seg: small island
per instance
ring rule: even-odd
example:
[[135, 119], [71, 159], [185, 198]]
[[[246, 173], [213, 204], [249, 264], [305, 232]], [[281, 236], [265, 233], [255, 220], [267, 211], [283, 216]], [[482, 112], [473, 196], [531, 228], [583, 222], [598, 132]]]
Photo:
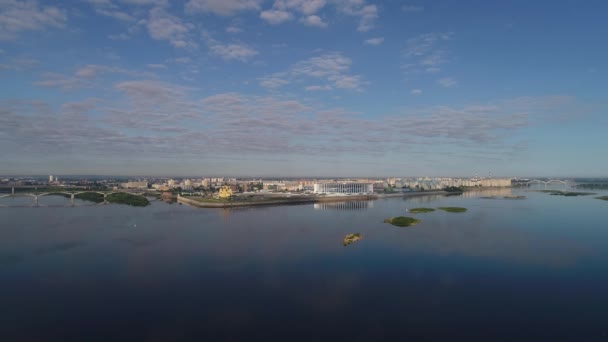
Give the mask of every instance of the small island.
[[348, 234], [344, 237], [343, 241], [343, 245], [346, 246], [347, 246], [358, 241], [362, 239], [362, 235], [359, 233], [355, 233], [353, 234]]
[[467, 210], [467, 208], [459, 207], [440, 207], [437, 209], [442, 210], [448, 212], [455, 213], [459, 213], [466, 212]]
[[121, 204], [125, 204], [133, 206], [144, 207], [150, 205], [150, 203], [148, 199], [142, 196], [125, 193], [114, 193], [106, 196], [106, 201], [110, 203]]
[[83, 193], [75, 194], [75, 198], [86, 201], [94, 202], [95, 203], [100, 203], [104, 202], [104, 195], [100, 193], [92, 192], [87, 192]]
[[390, 218], [384, 220], [384, 223], [389, 223], [396, 226], [402, 227], [406, 227], [413, 226], [421, 222], [421, 220], [409, 217], [400, 216], [398, 217]]
[[605, 200], [603, 201], [608, 201], [608, 196], [599, 196], [601, 197], [596, 197], [596, 199]]
[[422, 208], [416, 208], [408, 209], [407, 211], [411, 213], [417, 214], [418, 213], [424, 213], [433, 212], [436, 210], [432, 208], [424, 208], [420, 207]]
[[528, 198], [526, 196], [518, 195], [513, 195], [509, 196], [505, 196], [502, 198], [507, 199], [524, 199]]
[[570, 197], [581, 196], [594, 195], [597, 193], [585, 192], [572, 192], [556, 190], [536, 190], [539, 192], [548, 193], [549, 195], [558, 196], [563, 196]]

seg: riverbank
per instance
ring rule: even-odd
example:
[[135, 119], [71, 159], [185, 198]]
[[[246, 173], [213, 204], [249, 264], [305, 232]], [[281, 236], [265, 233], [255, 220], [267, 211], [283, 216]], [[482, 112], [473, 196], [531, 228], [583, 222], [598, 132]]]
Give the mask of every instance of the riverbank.
[[348, 196], [333, 196], [319, 195], [297, 196], [284, 197], [274, 196], [259, 196], [258, 198], [238, 199], [230, 201], [224, 201], [214, 200], [198, 197], [183, 196], [179, 195], [177, 198], [178, 203], [186, 204], [198, 207], [207, 208], [223, 208], [240, 207], [263, 206], [289, 205], [334, 202], [363, 201], [370, 201], [384, 198], [407, 197], [430, 195], [446, 195], [450, 193], [443, 191], [427, 191], [425, 192], [413, 192], [389, 194], [360, 195]]

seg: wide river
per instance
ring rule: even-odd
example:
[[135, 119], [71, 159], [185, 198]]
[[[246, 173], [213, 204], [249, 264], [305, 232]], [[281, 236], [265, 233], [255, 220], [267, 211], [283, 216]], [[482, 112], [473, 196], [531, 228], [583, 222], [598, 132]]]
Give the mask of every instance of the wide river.
[[[41, 197], [39, 207], [29, 207], [32, 198], [1, 199], [0, 216], [0, 341], [174, 341], [185, 340], [208, 341], [362, 341], [483, 340], [608, 341], [608, 202], [590, 196], [576, 197], [553, 196], [543, 193], [509, 189], [495, 193], [484, 192], [448, 197], [437, 196], [383, 199], [377, 201], [230, 209], [204, 209], [154, 201], [150, 207], [138, 208], [121, 205], [91, 205], [76, 200], [77, 207], [54, 206], [69, 204], [69, 198]], [[408, 215], [406, 208], [457, 206], [469, 208], [467, 213], [436, 212]], [[419, 225], [402, 228], [383, 223], [383, 219], [401, 215], [414, 216], [423, 220]], [[360, 231], [364, 240], [343, 248], [343, 235]], [[480, 196], [512, 194], [528, 196], [525, 200], [484, 199]]]

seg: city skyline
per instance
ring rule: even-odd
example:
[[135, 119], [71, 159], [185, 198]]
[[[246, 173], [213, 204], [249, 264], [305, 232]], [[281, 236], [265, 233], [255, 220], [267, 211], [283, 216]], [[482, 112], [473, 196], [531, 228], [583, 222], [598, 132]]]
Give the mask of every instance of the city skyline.
[[570, 2], [511, 2], [507, 5], [494, 3], [434, 1], [409, 2], [358, 0], [200, 0], [178, 1], [152, 0], [25, 1], [0, 1], [0, 149], [3, 159], [1, 174], [193, 176], [202, 175], [293, 177], [478, 176], [594, 177], [606, 175], [604, 131], [608, 124], [603, 83], [607, 75], [608, 47], [601, 43], [608, 32], [603, 16], [608, 5], [598, 1], [573, 9]]

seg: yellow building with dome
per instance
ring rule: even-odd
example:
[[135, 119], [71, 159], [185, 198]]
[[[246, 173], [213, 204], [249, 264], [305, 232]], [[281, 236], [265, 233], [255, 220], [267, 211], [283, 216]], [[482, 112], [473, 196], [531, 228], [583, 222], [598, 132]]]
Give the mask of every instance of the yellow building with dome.
[[218, 197], [220, 199], [229, 199], [233, 196], [233, 192], [230, 186], [225, 185], [220, 187]]

